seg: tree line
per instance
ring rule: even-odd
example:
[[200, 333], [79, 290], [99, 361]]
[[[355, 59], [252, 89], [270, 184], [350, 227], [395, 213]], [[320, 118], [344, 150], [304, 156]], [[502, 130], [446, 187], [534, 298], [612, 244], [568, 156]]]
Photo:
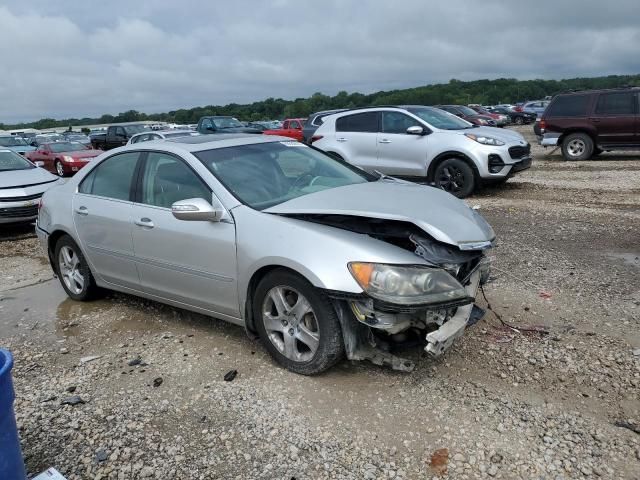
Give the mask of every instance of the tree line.
[[428, 85], [412, 88], [384, 91], [369, 94], [340, 92], [332, 97], [319, 92], [309, 97], [290, 100], [272, 98], [247, 104], [239, 104], [233, 103], [222, 106], [211, 105], [154, 114], [147, 114], [131, 110], [115, 115], [105, 114], [97, 118], [72, 118], [59, 120], [47, 118], [32, 122], [9, 125], [0, 124], [0, 129], [10, 129], [31, 128], [42, 129], [74, 125], [104, 124], [148, 120], [169, 122], [183, 124], [196, 123], [200, 117], [210, 115], [230, 115], [245, 121], [254, 121], [286, 118], [291, 117], [306, 117], [315, 111], [343, 108], [351, 108], [380, 105], [398, 105], [402, 104], [423, 105], [452, 104], [475, 104], [490, 105], [539, 99], [569, 90], [605, 88], [614, 88], [632, 85], [640, 87], [640, 74], [556, 80], [521, 80], [505, 78], [490, 80], [461, 81], [453, 78], [448, 83]]

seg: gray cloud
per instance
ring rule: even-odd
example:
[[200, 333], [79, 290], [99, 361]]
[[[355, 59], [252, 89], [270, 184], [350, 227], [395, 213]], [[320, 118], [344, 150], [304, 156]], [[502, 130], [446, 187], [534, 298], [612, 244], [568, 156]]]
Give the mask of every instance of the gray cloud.
[[422, 0], [386, 1], [327, 0], [320, 2], [277, 0], [269, 2], [238, 0], [232, 3], [191, 1], [171, 2], [113, 0], [107, 3], [77, 0], [0, 2], [0, 99], [0, 122], [91, 116], [133, 109], [148, 112], [165, 111], [182, 107], [259, 100], [269, 97], [295, 98], [319, 91], [333, 95], [340, 90], [369, 92], [458, 79], [506, 77], [527, 78], [560, 78], [640, 72], [637, 47], [640, 43], [640, 1], [617, 0], [614, 7], [597, 0], [567, 0], [547, 4], [502, 0], [427, 2]]

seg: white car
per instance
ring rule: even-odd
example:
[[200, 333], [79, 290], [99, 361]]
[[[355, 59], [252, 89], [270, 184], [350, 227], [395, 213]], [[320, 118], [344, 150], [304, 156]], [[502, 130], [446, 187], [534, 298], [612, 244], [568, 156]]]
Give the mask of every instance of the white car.
[[470, 195], [481, 182], [503, 182], [516, 172], [531, 167], [530, 145], [519, 132], [491, 127], [479, 127], [440, 109], [426, 106], [399, 106], [394, 107], [376, 107], [351, 110], [325, 117], [322, 124], [311, 138], [312, 145], [371, 173], [379, 173], [434, 184], [460, 198]]
[[198, 133], [191, 130], [167, 130], [165, 131], [148, 131], [136, 134], [131, 137], [127, 143], [129, 145], [149, 141], [158, 140], [162, 140], [170, 138], [175, 138], [189, 136], [199, 135]]

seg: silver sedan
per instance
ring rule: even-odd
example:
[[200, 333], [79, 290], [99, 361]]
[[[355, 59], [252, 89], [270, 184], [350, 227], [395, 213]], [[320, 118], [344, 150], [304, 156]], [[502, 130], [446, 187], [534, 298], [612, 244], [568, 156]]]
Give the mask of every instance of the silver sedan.
[[33, 222], [37, 216], [40, 199], [45, 191], [60, 181], [60, 179], [11, 150], [0, 148], [0, 224]]
[[441, 355], [483, 312], [473, 304], [478, 286], [489, 273], [485, 253], [495, 240], [492, 229], [479, 214], [443, 190], [366, 173], [306, 145], [283, 138], [248, 135], [207, 135], [127, 146], [104, 153], [66, 183], [45, 193], [37, 224], [37, 234], [66, 293], [75, 300], [84, 301], [107, 289], [125, 292], [205, 314], [244, 326], [251, 335], [256, 335], [279, 364], [302, 375], [322, 372], [343, 358], [367, 360], [401, 370], [412, 370], [413, 363], [390, 353], [392, 347], [421, 343], [432, 356]]

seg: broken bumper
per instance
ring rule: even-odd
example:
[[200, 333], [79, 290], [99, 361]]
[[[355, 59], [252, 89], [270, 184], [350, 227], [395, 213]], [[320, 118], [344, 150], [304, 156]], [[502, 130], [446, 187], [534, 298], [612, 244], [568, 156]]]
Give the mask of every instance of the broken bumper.
[[[439, 356], [449, 349], [455, 340], [463, 335], [464, 331], [468, 325], [475, 323], [481, 318], [484, 313], [481, 309], [473, 304], [468, 304], [458, 308], [454, 316], [436, 330], [426, 335], [427, 345], [424, 350], [433, 356]], [[469, 284], [465, 287], [470, 296], [475, 298], [480, 282], [481, 272], [477, 269], [472, 275]]]
[[546, 147], [549, 146], [557, 146], [561, 134], [559, 133], [545, 133], [540, 137], [539, 138], [539, 144]]

